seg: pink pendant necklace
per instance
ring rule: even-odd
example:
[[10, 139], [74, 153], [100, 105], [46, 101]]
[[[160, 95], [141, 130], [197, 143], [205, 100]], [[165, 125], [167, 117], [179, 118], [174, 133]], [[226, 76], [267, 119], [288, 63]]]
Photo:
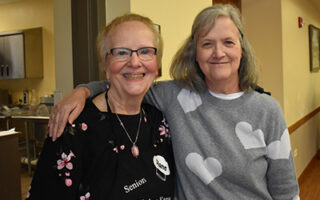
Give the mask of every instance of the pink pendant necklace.
[[[131, 151], [132, 154], [136, 159], [139, 155], [139, 149], [137, 145], [136, 144], [137, 141], [139, 136], [140, 130], [141, 121], [142, 117], [142, 112], [145, 114], [144, 110], [143, 109], [143, 108], [140, 109], [143, 111], [141, 112], [140, 113], [139, 122], [137, 131], [135, 141], [132, 141], [132, 140], [123, 123], [117, 113], [114, 112], [114, 113], [116, 116], [121, 126], [125, 132], [128, 138], [132, 144]], [[110, 100], [111, 99], [108, 99], [110, 104], [112, 105], [112, 104]]]
[[128, 138], [132, 144], [131, 151], [133, 156], [137, 158], [139, 155], [139, 149], [137, 145], [136, 144], [137, 141], [139, 136], [141, 121], [141, 113], [140, 111], [140, 116], [139, 120], [138, 129], [136, 135], [135, 141], [132, 141], [132, 140], [125, 127], [123, 123], [119, 117], [115, 112], [115, 114], [121, 126], [125, 132]]

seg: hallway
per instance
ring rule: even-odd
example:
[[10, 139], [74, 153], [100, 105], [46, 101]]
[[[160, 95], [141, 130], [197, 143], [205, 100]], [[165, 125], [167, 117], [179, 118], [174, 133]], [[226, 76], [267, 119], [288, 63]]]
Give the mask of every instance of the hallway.
[[304, 172], [299, 180], [300, 188], [300, 199], [303, 200], [315, 200], [320, 199], [320, 154], [319, 151], [317, 157], [315, 157]]

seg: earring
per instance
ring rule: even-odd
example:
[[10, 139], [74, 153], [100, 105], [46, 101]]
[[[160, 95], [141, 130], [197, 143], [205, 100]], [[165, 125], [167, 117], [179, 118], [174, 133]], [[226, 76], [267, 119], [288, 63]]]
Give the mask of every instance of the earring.
[[107, 92], [110, 88], [110, 84], [109, 81], [107, 81], [106, 86]]

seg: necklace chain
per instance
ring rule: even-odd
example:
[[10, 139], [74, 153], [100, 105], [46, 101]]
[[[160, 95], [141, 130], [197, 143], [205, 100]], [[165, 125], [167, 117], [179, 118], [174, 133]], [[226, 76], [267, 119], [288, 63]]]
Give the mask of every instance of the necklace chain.
[[140, 131], [141, 119], [141, 111], [140, 114], [138, 128], [136, 135], [135, 141], [133, 142], [123, 123], [117, 113], [114, 113], [116, 116], [121, 126], [125, 132], [128, 138], [133, 145], [135, 145], [138, 139]]
[[[141, 121], [142, 117], [142, 113], [143, 113], [145, 117], [145, 113], [144, 110], [141, 106], [141, 109], [139, 117], [139, 122], [137, 131], [135, 141], [132, 141], [132, 140], [122, 121], [116, 112], [114, 112], [121, 126], [125, 132], [128, 138], [132, 144], [132, 146], [131, 151], [134, 157], [138, 157], [139, 153], [139, 149], [136, 144], [137, 141], [139, 136], [140, 130]], [[112, 102], [109, 97], [108, 100], [108, 101], [113, 108], [111, 111], [111, 106], [110, 109], [111, 113], [114, 108]]]

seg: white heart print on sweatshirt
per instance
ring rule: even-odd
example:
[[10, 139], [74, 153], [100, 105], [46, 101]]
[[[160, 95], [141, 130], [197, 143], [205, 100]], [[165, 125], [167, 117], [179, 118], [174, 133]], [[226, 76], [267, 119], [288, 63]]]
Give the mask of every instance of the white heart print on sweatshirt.
[[270, 143], [267, 148], [268, 148], [268, 157], [275, 160], [278, 159], [289, 159], [290, 154], [291, 150], [290, 138], [289, 133], [287, 128], [283, 133], [280, 139], [280, 140], [275, 141]]
[[252, 128], [252, 126], [248, 123], [243, 121], [236, 124], [235, 131], [237, 136], [241, 142], [245, 149], [258, 148], [267, 146], [266, 145], [264, 139], [264, 135], [262, 131], [263, 130], [258, 129], [253, 131]]
[[200, 155], [198, 153], [192, 152], [193, 153], [189, 153], [185, 159], [186, 164], [189, 169], [198, 177], [199, 177], [204, 184], [207, 185], [217, 177], [221, 175], [223, 170], [222, 171], [222, 166], [220, 162], [216, 159], [212, 157], [209, 157], [205, 159]]
[[[264, 139], [264, 134], [261, 129], [253, 130], [252, 131], [252, 126], [248, 123], [243, 121], [236, 124], [235, 131], [237, 136], [245, 149], [259, 148], [266, 147], [266, 145]], [[288, 129], [285, 129], [280, 139], [272, 142], [268, 145], [267, 146], [268, 153], [268, 157], [275, 160], [278, 159], [289, 159], [290, 154], [291, 150], [290, 139]]]
[[202, 101], [199, 95], [195, 93], [190, 91], [191, 90], [182, 89], [179, 93], [177, 97], [178, 100], [184, 112], [187, 113], [193, 111], [202, 104]]

